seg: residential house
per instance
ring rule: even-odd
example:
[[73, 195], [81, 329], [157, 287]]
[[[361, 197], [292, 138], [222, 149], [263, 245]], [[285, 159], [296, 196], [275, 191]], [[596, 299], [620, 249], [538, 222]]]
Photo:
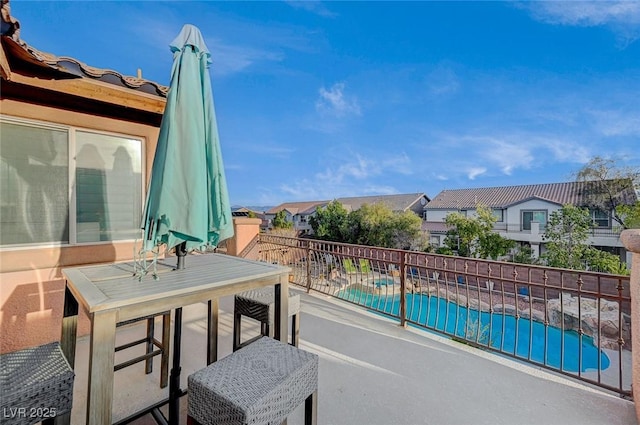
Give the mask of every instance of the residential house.
[[[60, 268], [82, 264], [119, 261], [133, 258], [135, 241], [139, 236], [140, 219], [148, 177], [153, 159], [168, 88], [138, 76], [125, 76], [115, 71], [91, 67], [75, 59], [41, 52], [19, 38], [19, 22], [9, 14], [8, 5], [3, 1], [0, 70], [2, 89], [0, 95], [0, 272], [2, 279], [0, 291], [2, 351], [59, 337], [59, 329], [47, 325], [61, 318], [63, 287]], [[54, 335], [41, 335], [37, 332], [27, 332], [27, 322], [30, 329], [53, 329]], [[35, 340], [24, 340], [27, 334]]]
[[423, 217], [423, 210], [425, 206], [430, 200], [426, 194], [422, 193], [411, 193], [407, 194], [381, 195], [375, 196], [353, 197], [338, 198], [335, 200], [339, 202], [349, 211], [357, 210], [365, 204], [374, 204], [381, 203], [387, 205], [392, 211], [397, 212], [414, 211], [418, 216]]
[[[398, 212], [411, 211], [415, 212], [418, 216], [422, 216], [424, 206], [429, 202], [429, 198], [423, 193], [412, 193], [408, 194], [384, 195], [357, 197], [346, 197], [334, 199], [343, 205], [347, 211], [354, 211], [366, 204], [373, 204], [382, 203], [386, 205], [393, 211]], [[311, 201], [309, 202], [301, 202], [285, 203], [277, 206], [271, 209], [266, 212], [266, 220], [270, 223], [278, 212], [284, 210], [286, 215], [286, 220], [293, 223], [293, 228], [302, 233], [311, 234], [313, 231], [309, 223], [309, 219], [315, 212], [318, 207], [322, 208], [332, 201]]]
[[[559, 183], [449, 190], [443, 190], [425, 206], [423, 228], [430, 233], [430, 240], [433, 246], [442, 246], [448, 228], [444, 222], [447, 215], [456, 212], [471, 216], [475, 214], [477, 205], [482, 204], [492, 209], [497, 219], [493, 229], [506, 238], [531, 246], [535, 257], [544, 252], [544, 243], [543, 236], [550, 214], [568, 204], [582, 207], [588, 205], [587, 196], [590, 183], [580, 182]], [[591, 245], [618, 254], [624, 262], [627, 258], [627, 254], [619, 238], [622, 229], [610, 218], [610, 212], [590, 210], [594, 226], [587, 242]], [[639, 198], [631, 188], [618, 195], [623, 202], [634, 203]]]
[[284, 203], [272, 208], [265, 212], [265, 219], [268, 224], [268, 228], [272, 228], [272, 222], [276, 215], [281, 211], [285, 211], [285, 220], [293, 224], [293, 229], [302, 234], [311, 233], [312, 229], [309, 223], [309, 219], [315, 212], [317, 207], [321, 207], [327, 204], [330, 201], [309, 201], [305, 202], [294, 202]]

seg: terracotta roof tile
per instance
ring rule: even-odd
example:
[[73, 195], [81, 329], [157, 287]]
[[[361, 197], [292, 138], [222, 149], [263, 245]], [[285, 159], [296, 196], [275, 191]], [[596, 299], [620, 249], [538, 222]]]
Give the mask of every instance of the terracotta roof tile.
[[[27, 62], [37, 66], [47, 67], [68, 75], [73, 75], [77, 77], [86, 77], [160, 96], [166, 98], [169, 88], [152, 81], [132, 76], [126, 76], [116, 71], [108, 69], [103, 69], [92, 67], [74, 58], [65, 56], [58, 56], [37, 50], [20, 39], [20, 22], [10, 14], [9, 0], [2, 0], [2, 45], [14, 55]], [[10, 79], [10, 70], [8, 66], [2, 63], [2, 78]]]

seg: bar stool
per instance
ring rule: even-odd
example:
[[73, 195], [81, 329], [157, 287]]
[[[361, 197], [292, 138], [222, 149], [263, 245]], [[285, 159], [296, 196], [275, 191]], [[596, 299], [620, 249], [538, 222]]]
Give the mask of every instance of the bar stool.
[[259, 340], [188, 376], [188, 402], [187, 425], [260, 425], [281, 424], [304, 400], [305, 404], [305, 425], [317, 425], [318, 356], [268, 337], [261, 337]]
[[1, 424], [12, 425], [30, 425], [41, 421], [48, 425], [54, 423], [54, 417], [70, 413], [72, 407], [74, 378], [74, 374], [57, 341], [45, 345], [21, 350], [0, 355], [0, 409], [2, 413]]
[[[133, 319], [117, 323], [117, 327], [123, 326], [145, 320], [147, 325], [146, 336], [141, 339], [115, 347], [115, 353], [141, 344], [145, 344], [145, 354], [133, 358], [114, 365], [114, 372], [143, 361], [145, 362], [145, 373], [150, 374], [153, 370], [153, 357], [161, 354], [160, 388], [165, 388], [168, 384], [169, 355], [170, 335], [170, 311], [166, 311], [156, 315], [151, 315]], [[163, 319], [162, 324], [162, 340], [160, 341], [155, 338], [155, 318], [161, 315]]]
[[[273, 287], [262, 288], [248, 291], [235, 295], [234, 300], [233, 352], [263, 336], [273, 336], [273, 328], [275, 309], [275, 292]], [[288, 316], [291, 317], [291, 345], [295, 346], [299, 346], [299, 325], [300, 295], [289, 292], [288, 307]], [[242, 316], [246, 316], [258, 321], [261, 323], [261, 335], [241, 343], [241, 320]]]

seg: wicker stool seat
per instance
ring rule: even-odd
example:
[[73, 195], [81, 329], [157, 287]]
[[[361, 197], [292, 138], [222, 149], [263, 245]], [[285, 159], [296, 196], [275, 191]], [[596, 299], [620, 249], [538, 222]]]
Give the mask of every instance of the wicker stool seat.
[[[267, 287], [240, 293], [234, 296], [233, 351], [258, 339], [262, 336], [269, 336], [273, 337], [273, 328], [275, 309], [275, 292], [273, 287]], [[295, 346], [299, 346], [299, 327], [300, 295], [289, 292], [288, 307], [288, 314], [291, 319], [291, 344]], [[247, 341], [241, 343], [241, 320], [242, 316], [249, 317], [261, 323], [261, 335]]]
[[[143, 361], [145, 362], [145, 373], [150, 374], [153, 370], [153, 356], [161, 355], [160, 387], [165, 388], [168, 384], [170, 332], [170, 311], [166, 311], [159, 314], [145, 316], [117, 323], [117, 327], [119, 327], [146, 320], [147, 330], [144, 338], [115, 347], [115, 353], [141, 344], [145, 344], [145, 354], [133, 358], [114, 365], [114, 372]], [[155, 339], [155, 318], [162, 315], [162, 336], [161, 340]]]
[[2, 412], [2, 424], [11, 424], [28, 425], [39, 422], [53, 423], [53, 417], [71, 412], [74, 380], [74, 373], [63, 353], [58, 342], [0, 355], [0, 412]]
[[305, 405], [305, 425], [316, 425], [317, 418], [318, 356], [268, 337], [262, 337], [257, 341], [194, 373], [188, 377], [188, 424], [215, 425], [281, 424], [291, 412], [304, 401]]

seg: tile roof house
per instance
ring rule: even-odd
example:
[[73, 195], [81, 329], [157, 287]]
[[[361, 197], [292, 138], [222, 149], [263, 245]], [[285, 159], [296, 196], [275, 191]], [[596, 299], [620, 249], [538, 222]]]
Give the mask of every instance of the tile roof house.
[[[59, 328], [44, 325], [60, 318], [64, 283], [61, 279], [60, 268], [82, 264], [111, 262], [131, 259], [136, 238], [139, 234], [140, 214], [166, 100], [168, 88], [138, 76], [126, 76], [111, 70], [93, 68], [73, 58], [42, 52], [20, 39], [20, 22], [11, 15], [7, 2], [3, 0], [0, 42], [0, 73], [2, 89], [0, 95], [0, 270], [1, 277], [0, 302], [2, 309], [0, 351], [39, 343], [59, 337]], [[27, 322], [30, 329], [55, 329], [55, 335], [26, 331]], [[25, 340], [21, 335], [35, 336], [39, 340]], [[9, 329], [7, 320], [15, 322]], [[25, 299], [41, 300], [26, 303]]]
[[[401, 212], [408, 211], [414, 211], [417, 215], [422, 216], [424, 206], [429, 202], [429, 198], [423, 193], [411, 193], [409, 194], [381, 195], [360, 197], [346, 197], [334, 199], [343, 205], [347, 211], [353, 211], [359, 209], [365, 204], [373, 204], [382, 203], [386, 205], [393, 211]], [[284, 203], [272, 208], [266, 212], [265, 217], [269, 222], [274, 218], [276, 213], [285, 209], [287, 220], [293, 223], [293, 228], [301, 232], [308, 233], [312, 233], [312, 229], [308, 222], [309, 217], [313, 215], [318, 207], [322, 208], [332, 201], [309, 201], [307, 202], [298, 202]]]
[[337, 198], [336, 201], [340, 202], [349, 211], [356, 210], [365, 204], [373, 204], [382, 203], [388, 206], [392, 211], [401, 212], [410, 210], [421, 216], [424, 206], [430, 201], [427, 195], [423, 193], [410, 193], [408, 194], [380, 195], [376, 196], [352, 197]]
[[286, 220], [293, 223], [293, 229], [299, 232], [304, 233], [313, 232], [308, 220], [315, 212], [317, 207], [323, 207], [331, 201], [307, 201], [305, 202], [294, 202], [284, 203], [274, 207], [265, 212], [265, 219], [268, 223], [268, 227], [271, 228], [271, 223], [277, 213], [284, 210]]
[[[505, 237], [532, 246], [535, 255], [539, 255], [545, 249], [542, 237], [549, 214], [567, 204], [584, 207], [589, 205], [588, 196], [596, 182], [566, 182], [559, 183], [449, 190], [444, 190], [432, 199], [424, 208], [423, 230], [429, 231], [433, 245], [441, 246], [448, 229], [444, 222], [446, 215], [453, 212], [458, 212], [468, 215], [474, 214], [477, 205], [482, 204], [492, 208], [497, 219], [494, 230]], [[589, 243], [616, 253], [624, 260], [626, 253], [619, 239], [620, 228], [612, 220], [608, 212], [590, 209], [594, 224]], [[638, 198], [631, 185], [616, 195], [621, 203], [636, 203]]]

